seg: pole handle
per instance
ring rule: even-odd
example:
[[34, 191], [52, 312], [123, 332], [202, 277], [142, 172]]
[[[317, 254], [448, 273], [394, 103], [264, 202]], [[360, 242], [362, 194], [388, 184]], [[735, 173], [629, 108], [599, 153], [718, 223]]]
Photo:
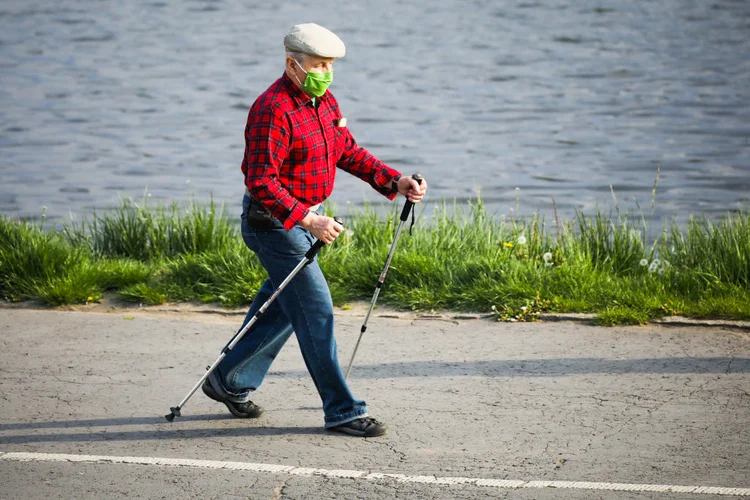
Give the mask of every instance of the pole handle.
[[[401, 221], [407, 221], [409, 214], [413, 206], [415, 204], [407, 199], [402, 211], [400, 218]], [[412, 174], [412, 177], [417, 183], [421, 185], [423, 178], [420, 174]]]
[[[326, 244], [321, 240], [317, 240], [304, 256], [309, 260], [312, 260], [318, 252]], [[340, 217], [334, 217], [334, 221], [343, 226], [345, 221]]]

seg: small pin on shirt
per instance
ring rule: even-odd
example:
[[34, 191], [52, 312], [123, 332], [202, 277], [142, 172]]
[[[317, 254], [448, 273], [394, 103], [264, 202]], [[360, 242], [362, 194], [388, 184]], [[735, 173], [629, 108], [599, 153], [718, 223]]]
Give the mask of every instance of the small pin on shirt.
[[337, 121], [337, 127], [346, 127], [347, 121], [347, 120], [344, 116]]

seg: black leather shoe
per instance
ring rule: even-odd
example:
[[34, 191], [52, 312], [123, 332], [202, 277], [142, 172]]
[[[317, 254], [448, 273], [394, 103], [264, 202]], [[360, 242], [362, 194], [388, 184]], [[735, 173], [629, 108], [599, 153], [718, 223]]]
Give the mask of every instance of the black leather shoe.
[[239, 403], [228, 401], [221, 397], [208, 380], [206, 380], [202, 386], [202, 389], [205, 395], [218, 402], [225, 404], [234, 417], [243, 418], [257, 418], [261, 416], [263, 412], [263, 409], [250, 401]]
[[329, 428], [330, 431], [340, 432], [354, 436], [361, 437], [376, 437], [386, 434], [387, 430], [386, 425], [371, 417], [362, 417], [338, 426]]

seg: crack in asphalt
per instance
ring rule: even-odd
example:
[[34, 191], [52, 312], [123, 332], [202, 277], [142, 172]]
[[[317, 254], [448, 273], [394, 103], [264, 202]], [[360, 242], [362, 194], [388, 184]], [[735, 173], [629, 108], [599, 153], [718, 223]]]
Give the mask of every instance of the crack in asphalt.
[[730, 352], [730, 357], [725, 374], [730, 374], [731, 372], [731, 366], [735, 359], [734, 354], [734, 352], [732, 352], [731, 354]]
[[284, 480], [282, 484], [274, 489], [274, 495], [273, 500], [279, 500], [283, 497], [285, 488], [288, 486], [288, 482], [291, 480], [292, 476], [287, 476]]
[[[387, 442], [377, 441], [366, 439], [365, 438], [365, 442], [372, 445], [381, 446], [386, 448], [394, 454], [397, 459], [397, 464], [402, 464], [407, 462], [405, 453], [398, 451], [395, 446]], [[393, 461], [388, 463], [389, 468], [393, 463]]]
[[[137, 382], [129, 381], [113, 381], [111, 376], [100, 375], [109, 380], [107, 382], [85, 381], [81, 382], [72, 380], [66, 380], [54, 374], [50, 374], [50, 376], [59, 382], [65, 384], [79, 385], [83, 386], [100, 385], [113, 385], [122, 386], [131, 385], [139, 387], [143, 385]], [[87, 373], [86, 375], [90, 376], [94, 374]]]

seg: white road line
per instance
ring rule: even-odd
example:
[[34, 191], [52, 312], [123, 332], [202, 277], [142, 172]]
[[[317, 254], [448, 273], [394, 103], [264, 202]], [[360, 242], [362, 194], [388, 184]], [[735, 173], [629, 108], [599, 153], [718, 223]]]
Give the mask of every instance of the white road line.
[[0, 461], [69, 462], [104, 464], [127, 464], [222, 469], [306, 476], [318, 476], [359, 479], [369, 481], [395, 481], [399, 482], [450, 485], [464, 485], [497, 488], [549, 488], [643, 492], [682, 493], [690, 493], [712, 495], [750, 496], [750, 488], [639, 484], [596, 482], [550, 481], [534, 481], [410, 475], [378, 473], [353, 470], [306, 468], [283, 465], [222, 461], [145, 457], [111, 456], [10, 452], [9, 452], [0, 452]]

